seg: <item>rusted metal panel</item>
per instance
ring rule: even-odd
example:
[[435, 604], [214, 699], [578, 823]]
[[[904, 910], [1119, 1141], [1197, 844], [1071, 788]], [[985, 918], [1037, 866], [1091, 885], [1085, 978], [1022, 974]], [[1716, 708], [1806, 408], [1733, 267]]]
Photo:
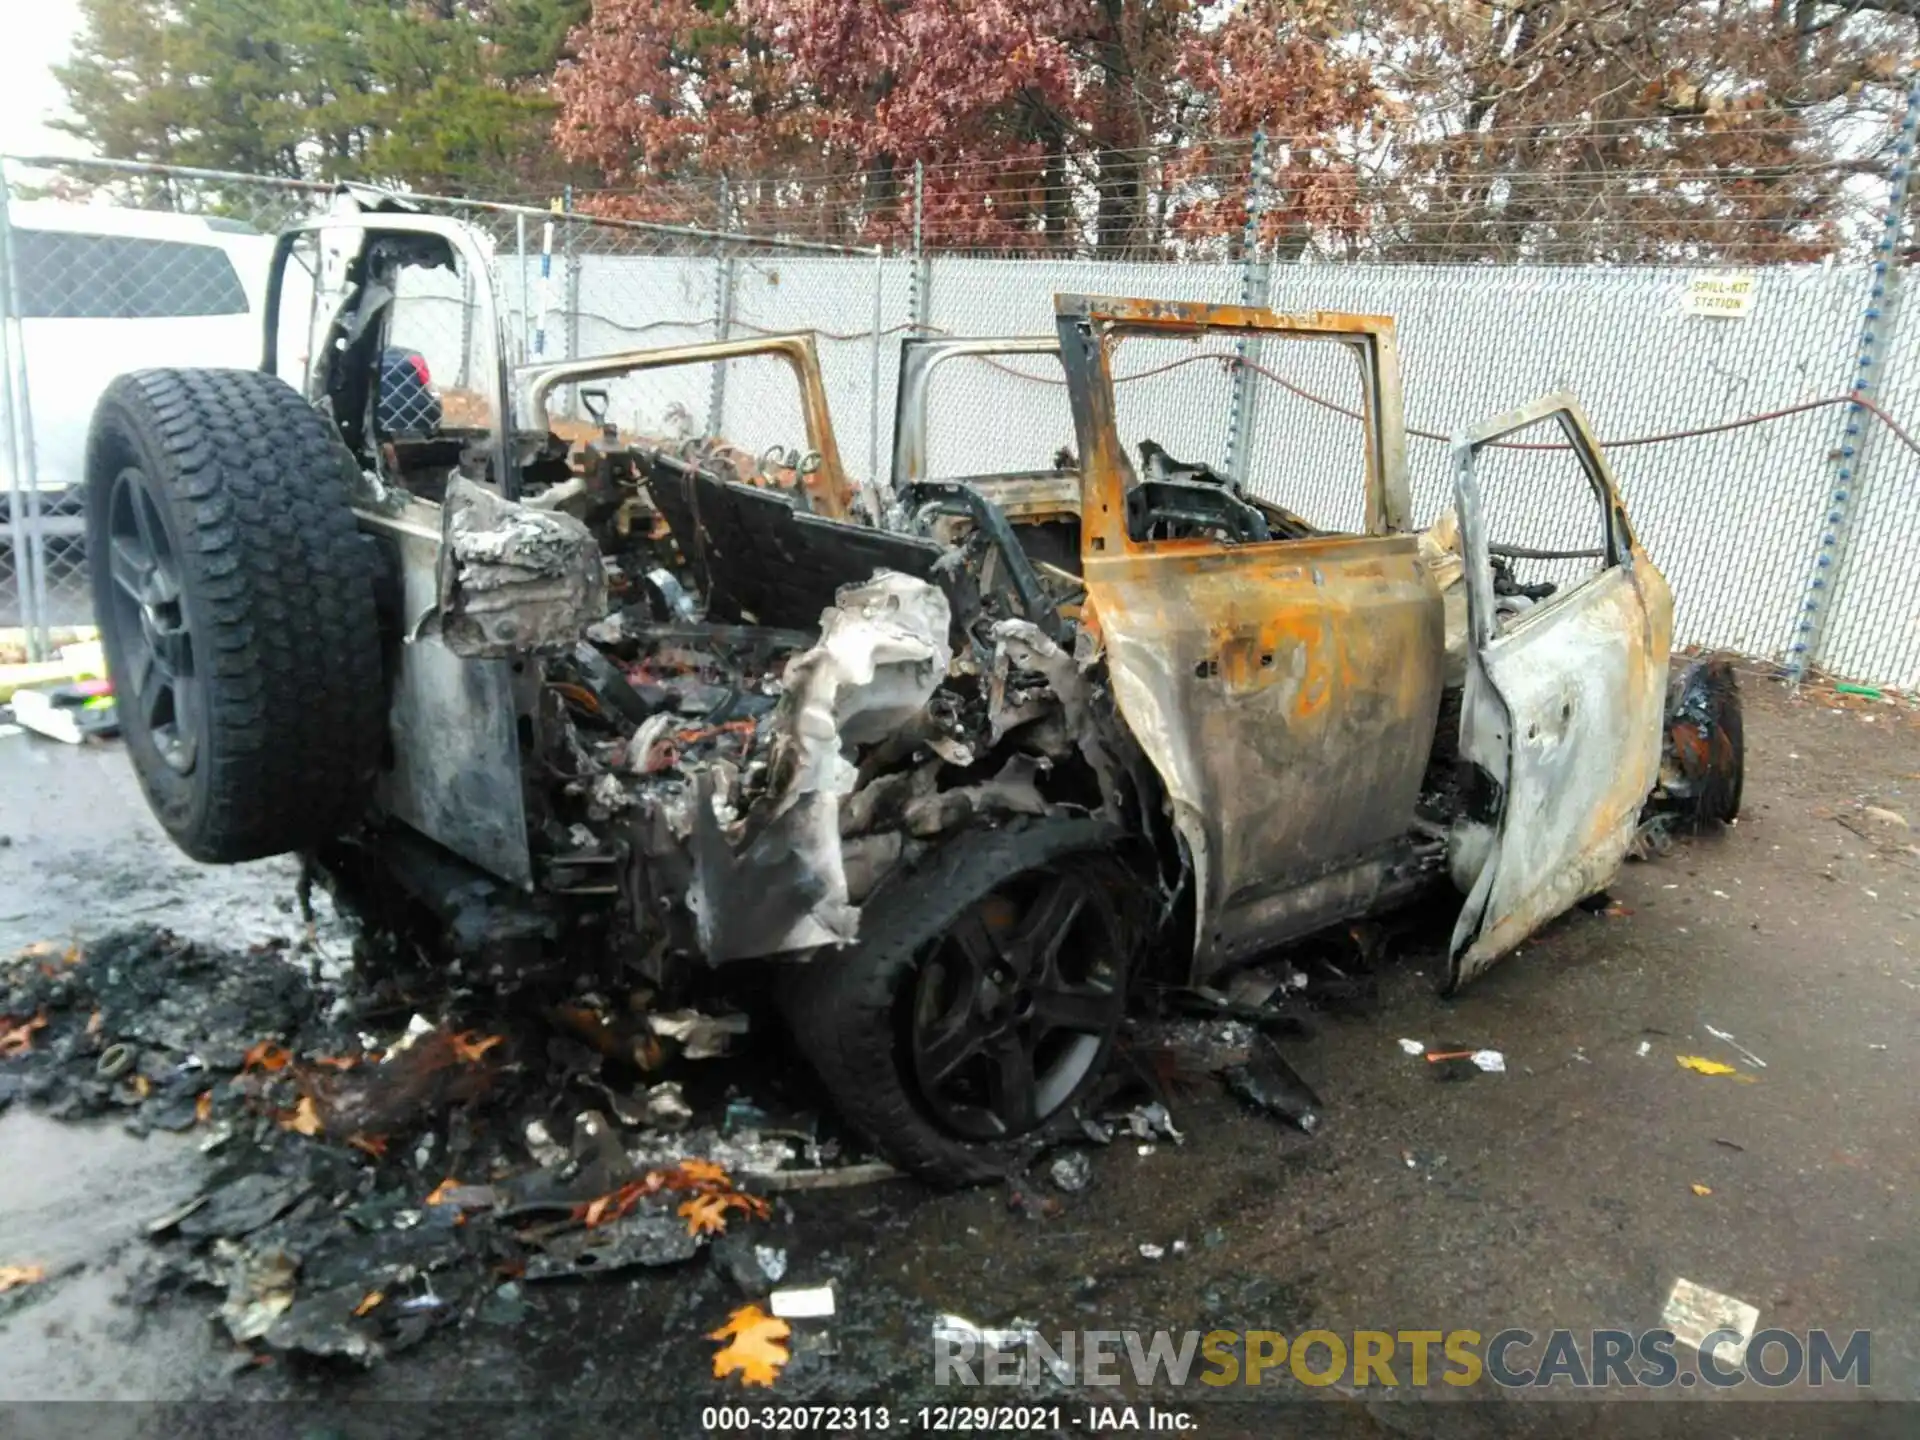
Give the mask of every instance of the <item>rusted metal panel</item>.
[[[1061, 296], [1055, 307], [1082, 460], [1082, 558], [1089, 620], [1104, 640], [1118, 708], [1164, 783], [1196, 875], [1195, 969], [1200, 973], [1292, 934], [1321, 913], [1353, 913], [1384, 883], [1392, 848], [1408, 835], [1436, 722], [1444, 659], [1442, 599], [1407, 529], [1406, 481], [1392, 323], [1383, 317], [1336, 315], [1283, 316], [1245, 307]], [[1127, 532], [1124, 500], [1135, 478], [1114, 422], [1110, 342], [1126, 334], [1199, 335], [1215, 333], [1301, 336], [1353, 344], [1361, 358], [1367, 410], [1368, 535], [1233, 545], [1211, 540], [1134, 541]]]
[[[808, 448], [820, 456], [819, 469], [804, 479], [817, 511], [834, 519], [847, 517], [853, 492], [840, 460], [814, 334], [804, 332], [620, 352], [519, 370], [515, 376], [527, 396], [525, 420], [544, 429], [548, 397], [560, 385], [621, 376], [640, 371], [761, 356], [781, 359], [791, 368], [798, 382]], [[877, 494], [868, 497], [876, 515], [885, 514]]]
[[[1454, 879], [1468, 895], [1450, 945], [1447, 989], [1462, 986], [1545, 922], [1609, 883], [1624, 858], [1659, 772], [1673, 611], [1670, 587], [1634, 539], [1611, 474], [1573, 397], [1554, 394], [1456, 438], [1457, 494], [1468, 583], [1469, 643], [1461, 755], [1493, 780], [1497, 814], [1469, 817], [1455, 830]], [[1605, 567], [1500, 628], [1495, 619], [1486, 514], [1473, 463], [1480, 448], [1544, 419], [1557, 421], [1589, 480], [1606, 520]]]
[[1118, 708], [1163, 780], [1197, 874], [1196, 966], [1201, 969], [1270, 944], [1286, 919], [1268, 906], [1271, 899], [1405, 835], [1411, 823], [1439, 706], [1443, 659], [1441, 602], [1411, 537], [1333, 539], [1114, 557], [1085, 558], [1088, 608], [1104, 639]]

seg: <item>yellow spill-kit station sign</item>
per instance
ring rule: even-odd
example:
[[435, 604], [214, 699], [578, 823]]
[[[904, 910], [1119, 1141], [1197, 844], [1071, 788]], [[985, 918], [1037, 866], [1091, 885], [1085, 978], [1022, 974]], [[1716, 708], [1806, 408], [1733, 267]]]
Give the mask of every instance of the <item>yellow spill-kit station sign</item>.
[[1689, 278], [1682, 300], [1682, 310], [1684, 314], [1744, 318], [1751, 312], [1757, 290], [1757, 275], [1748, 271], [1716, 271], [1700, 273]]

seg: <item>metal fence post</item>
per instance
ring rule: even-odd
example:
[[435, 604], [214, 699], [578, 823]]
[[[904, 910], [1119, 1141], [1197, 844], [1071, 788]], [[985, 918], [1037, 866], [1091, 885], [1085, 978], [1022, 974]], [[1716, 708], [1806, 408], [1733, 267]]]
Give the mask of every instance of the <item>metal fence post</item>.
[[[884, 248], [876, 245], [873, 254], [873, 267], [869, 385], [869, 436], [867, 478], [867, 490], [877, 505], [880, 492], [879, 466], [881, 411], [881, 359], [883, 332]], [[885, 525], [885, 511], [877, 508], [873, 517], [876, 523]]]
[[518, 259], [520, 311], [522, 320], [518, 361], [523, 364], [531, 357], [531, 293], [527, 243], [526, 214], [520, 213], [515, 215], [516, 250]]
[[50, 651], [38, 483], [24, 339], [15, 298], [18, 292], [10, 216], [10, 180], [4, 160], [0, 160], [0, 367], [4, 367], [4, 383], [0, 383], [0, 407], [4, 408], [5, 458], [9, 474], [9, 528], [21, 627], [24, 631], [29, 659], [46, 659]]
[[[1264, 207], [1267, 170], [1265, 129], [1255, 131], [1251, 154], [1242, 245], [1241, 305], [1262, 307], [1268, 299], [1270, 284], [1270, 266], [1262, 257], [1260, 220]], [[1248, 362], [1259, 363], [1260, 343], [1243, 338], [1236, 343], [1225, 470], [1237, 485], [1245, 483], [1258, 396], [1257, 373]]]
[[[580, 260], [574, 219], [573, 186], [567, 183], [563, 191], [563, 213], [565, 217], [564, 263], [566, 267], [565, 303], [566, 311], [566, 359], [578, 358], [580, 354]], [[568, 386], [568, 414], [573, 419], [579, 419], [579, 385]]]
[[909, 275], [909, 322], [914, 335], [924, 334], [930, 327], [930, 266], [924, 247], [924, 163], [916, 160], [914, 170], [912, 236], [912, 265]]
[[1831, 488], [1821, 536], [1788, 656], [1787, 672], [1794, 686], [1803, 680], [1809, 667], [1824, 658], [1824, 647], [1844, 576], [1851, 517], [1858, 508], [1876, 456], [1888, 447], [1881, 425], [1857, 402], [1870, 391], [1883, 396], [1888, 378], [1886, 361], [1897, 326], [1901, 287], [1900, 247], [1920, 125], [1920, 72], [1916, 72], [1895, 149], [1881, 234], [1876, 240], [1851, 392], [1856, 399], [1845, 407], [1841, 440], [1832, 453]]
[[[715, 263], [714, 339], [723, 341], [729, 338], [733, 316], [737, 267], [730, 246], [724, 240], [716, 242]], [[712, 364], [707, 433], [710, 437], [720, 437], [724, 431], [727, 361], [717, 361]], [[730, 217], [730, 182], [724, 178], [720, 182], [719, 203], [720, 207], [719, 228], [725, 229]]]

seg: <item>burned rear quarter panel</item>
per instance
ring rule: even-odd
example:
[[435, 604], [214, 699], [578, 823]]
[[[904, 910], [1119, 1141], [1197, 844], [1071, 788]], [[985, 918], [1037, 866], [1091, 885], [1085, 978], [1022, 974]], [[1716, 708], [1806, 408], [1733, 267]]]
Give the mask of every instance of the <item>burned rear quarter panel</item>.
[[1335, 538], [1238, 547], [1167, 545], [1125, 555], [1084, 557], [1089, 608], [1103, 638], [1119, 709], [1165, 785], [1197, 875], [1196, 969], [1253, 938], [1240, 933], [1265, 898], [1328, 873], [1400, 838], [1409, 829], [1433, 738], [1443, 681], [1442, 599], [1409, 536]]

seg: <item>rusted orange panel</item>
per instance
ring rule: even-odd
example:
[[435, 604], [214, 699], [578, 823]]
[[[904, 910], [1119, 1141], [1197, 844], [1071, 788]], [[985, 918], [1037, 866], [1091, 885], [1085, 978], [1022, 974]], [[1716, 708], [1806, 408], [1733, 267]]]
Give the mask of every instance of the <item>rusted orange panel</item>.
[[1340, 862], [1353, 860], [1404, 835], [1413, 815], [1436, 721], [1444, 661], [1441, 599], [1410, 537], [1345, 538], [1090, 558], [1084, 563], [1089, 609], [1097, 618], [1120, 711], [1164, 782], [1196, 868], [1200, 962], [1252, 943], [1262, 901]]

